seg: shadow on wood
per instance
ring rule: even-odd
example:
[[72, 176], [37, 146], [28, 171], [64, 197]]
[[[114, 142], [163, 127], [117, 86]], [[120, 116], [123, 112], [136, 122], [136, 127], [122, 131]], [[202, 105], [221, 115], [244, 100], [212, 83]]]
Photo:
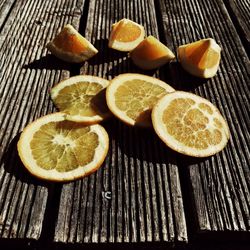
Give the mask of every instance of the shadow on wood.
[[174, 61], [169, 64], [167, 74], [171, 75], [171, 77], [169, 76], [166, 78], [170, 81], [170, 85], [177, 89], [175, 90], [186, 91], [192, 91], [199, 87], [200, 86], [207, 83], [206, 82], [210, 79], [205, 79], [196, 77], [190, 74], [183, 69], [179, 62], [175, 61]]
[[108, 39], [99, 39], [94, 42], [95, 49], [96, 48], [98, 51], [98, 53], [93, 57], [88, 60], [88, 63], [91, 65], [98, 65], [100, 64], [113, 62], [118, 60], [123, 59], [127, 57], [127, 52], [122, 52], [112, 49], [108, 47]]
[[143, 70], [136, 66], [129, 57], [124, 57], [117, 61], [113, 62], [112, 68], [111, 66], [108, 72], [107, 71], [107, 76], [115, 77], [116, 76], [120, 74], [127, 73], [135, 73], [142, 74], [150, 76], [154, 76], [155, 75], [157, 70]]
[[70, 71], [72, 69], [72, 65], [74, 65], [79, 68], [78, 64], [71, 64], [63, 61], [51, 54], [47, 54], [46, 56], [41, 57], [41, 58], [23, 66], [23, 68], [28, 69], [36, 69], [59, 70], [66, 70]]
[[32, 176], [26, 169], [20, 159], [17, 149], [17, 143], [20, 137], [20, 134], [17, 134], [10, 143], [7, 148], [3, 155], [2, 162], [2, 164], [6, 172], [10, 173], [12, 175], [17, 179], [24, 183], [42, 186], [48, 187], [48, 184], [46, 181], [40, 180], [35, 177]]
[[145, 162], [149, 162], [155, 164], [176, 164], [176, 157], [178, 157], [178, 153], [175, 152], [166, 146], [158, 137], [154, 132], [153, 128], [149, 128], [135, 127], [129, 126], [124, 123], [113, 117], [113, 118], [103, 123], [103, 125], [107, 131], [110, 136], [110, 142], [115, 138], [118, 148], [123, 152], [126, 157], [133, 159], [138, 159], [141, 163]]

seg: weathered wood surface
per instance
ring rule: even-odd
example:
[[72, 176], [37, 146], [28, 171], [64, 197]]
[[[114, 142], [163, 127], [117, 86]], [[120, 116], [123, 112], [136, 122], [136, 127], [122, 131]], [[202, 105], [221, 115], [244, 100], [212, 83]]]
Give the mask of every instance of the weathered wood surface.
[[[113, 119], [104, 124], [110, 136], [110, 147], [109, 154], [102, 168], [88, 178], [72, 183], [63, 186], [62, 191], [58, 216], [55, 233], [55, 241], [76, 243], [121, 242], [132, 242], [136, 243], [145, 242], [187, 242], [187, 235], [178, 170], [176, 164], [176, 156], [167, 151], [152, 131], [132, 129]], [[98, 0], [90, 2], [87, 21], [84, 36], [96, 46], [100, 53], [81, 67], [81, 74], [97, 75], [109, 79], [121, 73], [130, 72], [138, 72], [138, 69], [134, 67], [128, 58], [127, 53], [120, 53], [108, 48], [108, 40], [112, 24], [122, 18], [127, 17], [143, 25], [148, 35], [158, 36], [158, 32], [154, 1], [113, 1]], [[110, 192], [110, 197], [105, 198], [105, 192]]]
[[3, 26], [8, 15], [11, 11], [14, 6], [14, 5], [16, 1], [14, 0], [4, 0], [0, 2], [0, 14], [1, 12], [0, 19], [0, 31], [2, 27]]
[[248, 47], [248, 54], [250, 51], [250, 1], [248, 0], [243, 0], [239, 1], [235, 0], [225, 0], [224, 2], [232, 14], [231, 16], [232, 16], [234, 24], [239, 24], [239, 29], [241, 29], [241, 32], [243, 36], [246, 40], [247, 42], [246, 46]]
[[0, 142], [1, 146], [0, 151], [1, 164], [0, 171], [0, 236], [4, 238], [25, 238], [38, 239], [42, 229], [49, 191], [53, 189], [53, 185], [38, 181], [27, 173], [21, 163], [17, 155], [16, 144], [20, 133], [26, 124], [45, 114], [55, 110], [49, 97], [49, 90], [54, 83], [65, 77], [68, 77], [70, 73], [70, 67], [66, 64], [62, 63], [51, 56], [47, 56], [46, 43], [56, 34], [57, 30], [67, 23], [73, 23], [80, 19], [82, 8], [83, 10], [83, 1], [43, 1], [30, 0], [28, 1], [16, 1], [12, 11], [13, 14], [8, 17], [0, 35], [0, 56], [1, 60], [0, 65], [0, 97], [0, 121], [1, 119]]
[[[0, 238], [24, 238], [76, 243], [107, 243], [127, 242], [138, 243], [147, 242], [178, 243], [187, 241], [187, 229], [191, 240], [212, 233], [214, 237], [220, 238], [221, 233], [230, 233], [230, 239], [243, 232], [249, 236], [250, 226], [249, 210], [250, 206], [250, 194], [249, 104], [249, 60], [246, 53], [246, 44], [240, 40], [242, 34], [232, 22], [237, 20], [248, 40], [249, 26], [241, 24], [249, 22], [249, 1], [195, 0], [186, 1], [154, 0], [107, 1], [103, 0], [58, 0], [54, 1], [44, 0], [13, 1], [7, 0], [0, 2], [0, 165]], [[224, 151], [212, 157], [199, 160], [181, 156], [171, 151], [164, 146], [152, 131], [129, 128], [114, 118], [104, 124], [110, 135], [110, 149], [109, 154], [102, 168], [88, 178], [62, 185], [56, 185], [40, 181], [29, 175], [24, 169], [17, 155], [16, 144], [19, 134], [28, 123], [45, 114], [55, 111], [49, 96], [49, 89], [62, 79], [78, 73], [102, 76], [108, 79], [125, 72], [144, 72], [135, 67], [125, 53], [120, 53], [107, 48], [107, 41], [112, 23], [124, 17], [127, 17], [145, 26], [147, 35], [157, 36], [174, 51], [180, 45], [205, 37], [214, 37], [223, 48], [221, 65], [218, 74], [210, 80], [197, 79], [184, 72], [176, 62], [166, 65], [160, 71], [148, 72], [166, 81], [177, 89], [191, 91], [210, 100], [218, 107], [229, 123], [231, 134], [230, 142]], [[99, 49], [100, 53], [81, 66], [64, 63], [49, 54], [44, 45], [67, 23], [71, 23]]]
[[[216, 105], [225, 117], [230, 127], [231, 137], [227, 147], [220, 153], [206, 159], [195, 160], [182, 157], [178, 165], [188, 170], [183, 172], [183, 176], [189, 179], [191, 187], [186, 193], [186, 202], [193, 201], [194, 209], [190, 209], [188, 216], [192, 215], [198, 220], [195, 229], [200, 233], [219, 232], [250, 232], [250, 216], [249, 212], [250, 204], [250, 174], [249, 170], [250, 160], [249, 109], [250, 111], [249, 76], [250, 67], [249, 60], [224, 4], [221, 0], [205, 1], [192, 0], [188, 1], [174, 1], [160, 0], [160, 7], [162, 14], [165, 40], [175, 48], [182, 44], [188, 43], [206, 37], [213, 37], [222, 47], [222, 58], [219, 70], [216, 76], [209, 80], [202, 80], [190, 76], [181, 69], [178, 64], [174, 63], [170, 66], [173, 83], [176, 89], [189, 90], [210, 100]], [[189, 206], [185, 202], [183, 206]]]

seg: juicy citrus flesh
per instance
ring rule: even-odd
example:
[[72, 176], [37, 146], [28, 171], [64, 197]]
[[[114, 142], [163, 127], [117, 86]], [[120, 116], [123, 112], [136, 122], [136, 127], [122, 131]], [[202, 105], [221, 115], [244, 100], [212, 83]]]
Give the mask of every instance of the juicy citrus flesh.
[[93, 82], [78, 82], [70, 86], [65, 87], [64, 89], [60, 91], [58, 95], [54, 100], [56, 105], [60, 111], [70, 115], [93, 116], [98, 115], [97, 109], [103, 111], [100, 113], [104, 113], [108, 112], [108, 108], [104, 107], [105, 103], [105, 95], [100, 96], [99, 105], [93, 103], [94, 97], [104, 88], [100, 84]]
[[[224, 119], [216, 108], [210, 102], [200, 97], [197, 101], [197, 96], [191, 94], [177, 94], [181, 92], [179, 91], [174, 94], [179, 95], [175, 98], [169, 99], [170, 101], [166, 102], [168, 95], [162, 98], [153, 111], [153, 124], [156, 131], [160, 137], [165, 143], [173, 149], [187, 155], [202, 157], [211, 155], [223, 149], [229, 138], [229, 132], [228, 127]], [[162, 110], [160, 111], [159, 106], [162, 105]], [[162, 117], [158, 119], [155, 117], [157, 116]]]
[[70, 171], [84, 165], [86, 165], [92, 161], [94, 157], [95, 151], [98, 145], [98, 137], [95, 133], [91, 132], [89, 127], [84, 127], [81, 125], [68, 121], [63, 121], [59, 122], [51, 122], [41, 126], [39, 130], [34, 134], [33, 138], [30, 143], [32, 154], [38, 166], [44, 169], [48, 170], [55, 169], [59, 172], [65, 172]]
[[188, 59], [192, 64], [197, 65], [198, 68], [202, 69], [211, 68], [216, 65], [219, 59], [219, 54], [210, 47], [210, 41], [208, 40], [202, 40], [189, 45], [190, 46], [186, 47], [185, 52]]
[[[106, 102], [105, 93], [107, 84], [108, 86], [108, 81], [97, 77], [87, 76], [81, 75], [83, 76], [76, 76], [63, 81], [54, 87], [51, 92], [51, 96], [54, 103], [56, 105], [60, 112], [67, 114], [67, 119], [69, 120], [88, 123], [96, 123], [104, 119], [110, 115], [110, 112], [107, 106]], [[65, 86], [61, 87], [62, 83]], [[67, 82], [71, 81], [71, 83]]]
[[167, 93], [164, 88], [160, 86], [155, 85], [155, 87], [152, 83], [142, 80], [136, 79], [129, 81], [125, 82], [117, 88], [115, 95], [115, 102], [117, 107], [121, 110], [126, 113], [127, 116], [134, 120], [135, 120], [139, 117], [141, 113], [147, 109], [152, 109], [153, 106], [157, 101], [159, 99]]
[[[206, 128], [209, 121], [208, 117], [202, 113], [204, 109], [210, 110], [210, 107], [205, 104], [201, 105], [197, 108], [191, 108], [195, 103], [192, 99], [186, 98], [178, 98], [180, 99], [173, 100], [168, 107], [164, 112], [163, 117], [163, 121], [169, 134], [177, 140], [181, 142], [185, 145], [197, 149], [206, 149], [211, 145], [215, 145], [219, 143], [222, 138], [222, 134], [218, 128], [222, 125], [218, 120], [215, 126], [219, 125], [219, 127], [215, 128], [213, 132]], [[177, 105], [178, 109], [175, 109]]]
[[130, 42], [135, 40], [141, 35], [141, 31], [140, 27], [131, 22], [121, 22], [117, 24], [119, 25], [114, 26], [114, 31], [112, 35], [111, 39], [114, 40], [121, 42]]
[[80, 178], [95, 172], [102, 164], [108, 152], [108, 135], [104, 128], [99, 124], [91, 125], [83, 125], [83, 124], [65, 120], [65, 115], [62, 113], [54, 113], [40, 118], [28, 125], [23, 131], [18, 142], [18, 153], [24, 165], [30, 173], [39, 178], [52, 181], [68, 181]]
[[155, 78], [142, 75], [138, 74], [122, 74], [114, 79], [116, 80], [111, 83], [107, 90], [107, 102], [110, 109], [116, 116], [122, 120], [130, 125], [151, 126], [151, 111], [155, 103], [164, 95], [169, 92], [173, 91], [175, 90], [165, 83]]
[[145, 33], [144, 27], [128, 19], [125, 18], [112, 25], [112, 30], [110, 35], [108, 47], [121, 51], [130, 51], [132, 50], [144, 39]]

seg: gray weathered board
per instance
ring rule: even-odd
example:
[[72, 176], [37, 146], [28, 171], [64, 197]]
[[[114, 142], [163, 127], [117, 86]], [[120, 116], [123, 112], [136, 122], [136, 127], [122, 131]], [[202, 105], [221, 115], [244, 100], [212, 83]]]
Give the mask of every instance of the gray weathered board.
[[[240, 232], [250, 233], [250, 207], [249, 140], [249, 100], [250, 96], [249, 85], [249, 59], [244, 47], [247, 43], [241, 43], [242, 33], [249, 43], [249, 27], [244, 24], [248, 20], [249, 1], [225, 1], [225, 6], [222, 0], [177, 0], [131, 0], [127, 1], [83, 0], [26, 0], [8, 0], [0, 2], [0, 165], [0, 238], [52, 239], [57, 242], [85, 243], [114, 242], [161, 242], [166, 243], [187, 242], [187, 229], [190, 237], [212, 233], [221, 232], [231, 232], [230, 237]], [[177, 89], [190, 91], [207, 98], [218, 107], [229, 123], [231, 134], [230, 142], [224, 151], [212, 157], [199, 160], [178, 155], [165, 147], [152, 131], [130, 128], [113, 118], [103, 124], [110, 135], [110, 149], [106, 161], [98, 171], [85, 179], [61, 185], [40, 181], [28, 174], [17, 156], [16, 145], [20, 133], [27, 124], [38, 117], [56, 111], [49, 97], [49, 89], [62, 79], [75, 74], [88, 74], [101, 76], [108, 79], [125, 72], [136, 72], [145, 73], [134, 66], [126, 54], [107, 49], [107, 41], [112, 23], [124, 17], [129, 18], [145, 26], [147, 35], [153, 35], [157, 37], [175, 52], [178, 46], [204, 37], [214, 37], [222, 47], [222, 61], [217, 75], [209, 80], [203, 80], [192, 77], [183, 71], [176, 61], [165, 66], [159, 71], [147, 72], [166, 81]], [[66, 23], [70, 23], [99, 49], [99, 54], [81, 66], [64, 63], [49, 54], [45, 46]], [[242, 30], [239, 37], [230, 15], [237, 19]]]
[[239, 1], [235, 0], [227, 0], [229, 1], [225, 1], [225, 3], [228, 7], [229, 10], [232, 14], [234, 24], [239, 24], [239, 30], [243, 36], [247, 41], [246, 47], [247, 45], [248, 53], [250, 50], [250, 1], [248, 0], [243, 0]]
[[55, 110], [49, 98], [49, 90], [54, 83], [70, 75], [70, 66], [59, 61], [47, 55], [47, 51], [45, 48], [46, 43], [54, 37], [58, 29], [68, 23], [79, 23], [83, 7], [83, 1], [66, 1], [34, 0], [24, 1], [18, 0], [15, 3], [8, 18], [4, 20], [5, 24], [1, 29], [0, 40], [0, 79], [1, 83], [0, 88], [0, 105], [1, 109], [0, 118], [1, 122], [0, 139], [0, 155], [1, 159], [0, 178], [0, 237], [7, 238], [25, 238], [38, 239], [42, 230], [45, 210], [46, 209], [49, 192], [53, 193], [53, 184], [39, 181], [32, 177], [26, 172], [17, 155], [16, 144], [20, 133], [25, 126], [36, 118]]
[[[58, 217], [55, 234], [55, 241], [72, 242], [158, 242], [183, 242], [187, 241], [187, 235], [178, 170], [176, 163], [176, 155], [172, 155], [160, 142], [152, 131], [129, 128], [114, 118], [104, 124], [110, 136], [110, 147], [109, 154], [103, 167], [90, 177], [63, 186], [61, 196]], [[81, 74], [97, 75], [109, 79], [121, 73], [130, 72], [138, 72], [138, 69], [133, 66], [128, 58], [127, 53], [119, 53], [109, 49], [107, 45], [111, 27], [113, 23], [125, 17], [129, 18], [143, 25], [146, 29], [146, 34], [158, 37], [158, 32], [154, 1], [112, 1], [98, 0], [90, 2], [86, 27], [84, 35], [89, 40], [98, 48], [99, 54], [81, 67]], [[111, 192], [111, 200], [104, 197], [105, 192]]]
[[167, 37], [162, 36], [175, 48], [182, 44], [188, 43], [206, 37], [212, 37], [222, 46], [222, 57], [220, 67], [216, 76], [209, 80], [200, 80], [189, 76], [183, 71], [175, 63], [170, 66], [173, 77], [173, 83], [177, 89], [188, 90], [205, 97], [214, 103], [219, 109], [225, 117], [230, 127], [231, 137], [227, 147], [220, 153], [206, 159], [195, 160], [195, 159], [180, 160], [179, 164], [186, 169], [185, 178], [189, 178], [191, 186], [189, 192], [189, 196], [194, 204], [194, 215], [197, 220], [199, 232], [215, 232], [250, 231], [250, 216], [249, 212], [250, 204], [250, 196], [249, 192], [250, 182], [250, 174], [249, 170], [250, 162], [250, 143], [249, 127], [250, 125], [249, 114], [250, 107], [249, 102], [250, 98], [249, 89], [250, 77], [249, 79], [250, 67], [249, 59], [237, 34], [237, 32], [222, 1], [221, 0], [201, 1], [196, 0], [184, 1], [173, 1], [161, 0], [160, 3], [163, 19], [164, 34], [167, 34]]
[[4, 0], [0, 2], [0, 14], [1, 12], [0, 19], [0, 29], [3, 26], [6, 19], [6, 18], [10, 12], [13, 6], [14, 6], [15, 0]]

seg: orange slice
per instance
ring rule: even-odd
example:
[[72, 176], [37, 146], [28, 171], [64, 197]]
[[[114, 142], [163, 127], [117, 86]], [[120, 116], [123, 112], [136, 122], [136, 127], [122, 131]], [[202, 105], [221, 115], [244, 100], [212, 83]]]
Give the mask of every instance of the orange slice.
[[152, 114], [152, 120], [154, 129], [163, 142], [172, 149], [183, 154], [196, 157], [205, 157], [210, 156], [222, 150], [226, 145], [229, 139], [230, 134], [228, 126], [226, 122], [216, 107], [209, 101], [199, 96], [187, 92], [178, 91], [168, 94], [161, 99], [160, 99], [153, 109]]
[[145, 38], [135, 49], [130, 52], [130, 56], [135, 65], [143, 69], [148, 70], [154, 69], [162, 66], [175, 58], [175, 56], [169, 48], [163, 44], [153, 36], [148, 36], [150, 37]]
[[107, 154], [109, 143], [108, 135], [104, 128], [100, 125], [85, 126], [81, 124], [65, 120], [65, 115], [61, 113], [54, 113], [40, 118], [30, 124], [24, 129], [18, 142], [18, 153], [24, 165], [31, 174], [39, 178], [52, 181], [68, 181], [80, 178], [95, 172], [102, 164]]
[[118, 118], [129, 125], [137, 125], [145, 127], [151, 126], [151, 111], [157, 100], [166, 94], [175, 90], [166, 83], [158, 79], [144, 75], [140, 74], [122, 74], [112, 79], [110, 84], [107, 88], [106, 94], [107, 104], [112, 113]]
[[121, 51], [130, 51], [132, 50], [144, 39], [145, 33], [144, 27], [128, 19], [125, 19], [125, 18], [112, 25], [112, 29], [109, 40], [109, 45], [108, 43], [109, 48], [112, 48]]
[[80, 63], [85, 61], [89, 59], [99, 52], [98, 51], [87, 39], [86, 39], [80, 34], [69, 24], [68, 23], [61, 31], [52, 41], [47, 44], [47, 47], [51, 52], [53, 54], [59, 58], [65, 61], [73, 63]]
[[51, 89], [51, 97], [54, 103], [60, 111], [66, 114], [65, 116], [67, 120], [78, 122], [82, 122], [86, 124], [92, 124], [100, 122], [105, 119], [111, 116], [111, 114], [108, 108], [106, 103], [105, 92], [108, 85], [109, 81], [99, 77], [87, 75], [78, 75], [62, 81]]
[[191, 74], [203, 78], [209, 78], [213, 77], [216, 73], [218, 69], [220, 61], [221, 55], [221, 49], [214, 39], [209, 38], [207, 39], [203, 39], [189, 44], [183, 45], [178, 48], [178, 59], [185, 70]]

